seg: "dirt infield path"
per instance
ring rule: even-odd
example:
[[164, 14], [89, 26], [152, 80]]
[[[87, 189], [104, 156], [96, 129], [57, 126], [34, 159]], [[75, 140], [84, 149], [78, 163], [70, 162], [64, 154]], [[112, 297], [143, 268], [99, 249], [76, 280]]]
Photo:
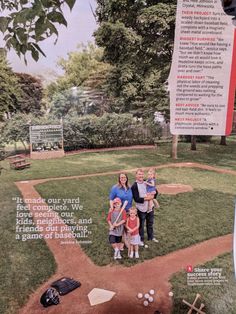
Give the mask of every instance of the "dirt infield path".
[[[149, 260], [131, 267], [113, 266], [96, 266], [76, 243], [69, 245], [62, 245], [60, 239], [47, 239], [45, 240], [55, 259], [57, 264], [57, 272], [50, 279], [36, 290], [31, 296], [27, 304], [20, 310], [20, 314], [35, 314], [39, 313], [62, 314], [94, 314], [153, 313], [157, 309], [164, 314], [170, 313], [172, 301], [168, 294], [171, 288], [168, 281], [173, 274], [181, 270], [185, 269], [187, 265], [195, 266], [211, 260], [223, 253], [232, 251], [232, 235], [227, 235], [203, 242], [187, 248], [176, 251], [166, 255]], [[49, 287], [53, 280], [57, 279], [64, 276], [71, 277], [81, 282], [82, 286], [74, 291], [65, 296], [60, 298], [62, 302], [57, 306], [53, 306], [45, 309], [40, 305], [39, 300], [42, 293]], [[69, 177], [53, 178], [38, 180], [15, 182], [21, 192], [24, 199], [41, 199], [40, 194], [35, 190], [34, 185], [52, 180], [77, 179], [85, 177], [108, 175], [118, 173], [119, 171], [113, 172], [92, 174]], [[94, 287], [106, 289], [116, 292], [116, 294], [112, 301], [92, 307], [90, 306], [87, 295]], [[206, 165], [194, 163], [179, 163], [162, 165], [154, 168], [177, 167], [184, 167], [199, 168], [218, 172], [219, 173], [228, 173], [236, 175], [236, 171], [220, 169]], [[135, 297], [138, 292], [146, 292], [153, 288], [156, 292], [154, 303], [146, 309]], [[190, 186], [184, 186], [171, 184], [159, 186], [159, 191], [164, 194], [174, 194], [193, 190]], [[56, 212], [52, 212], [58, 223], [58, 228], [65, 225]], [[29, 209], [34, 214], [34, 206], [33, 201], [28, 203]], [[34, 217], [34, 221], [36, 225], [40, 225], [38, 219]], [[48, 205], [42, 202], [36, 204], [46, 206]], [[124, 172], [132, 172], [137, 169], [132, 169]], [[66, 234], [70, 235], [69, 230]]]

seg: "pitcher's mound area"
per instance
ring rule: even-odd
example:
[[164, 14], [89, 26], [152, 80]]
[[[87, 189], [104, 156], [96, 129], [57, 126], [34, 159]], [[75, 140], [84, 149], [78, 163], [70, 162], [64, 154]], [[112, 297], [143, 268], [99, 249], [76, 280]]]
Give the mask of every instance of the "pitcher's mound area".
[[192, 186], [188, 185], [178, 184], [160, 184], [162, 185], [158, 185], [158, 192], [161, 194], [166, 194], [175, 195], [181, 193], [190, 192], [194, 191], [193, 190]]

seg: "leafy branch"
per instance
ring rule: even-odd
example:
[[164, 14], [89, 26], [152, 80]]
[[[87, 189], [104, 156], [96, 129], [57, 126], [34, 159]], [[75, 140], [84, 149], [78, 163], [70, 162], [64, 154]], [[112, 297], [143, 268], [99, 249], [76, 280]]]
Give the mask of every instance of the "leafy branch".
[[30, 52], [32, 57], [35, 61], [38, 61], [40, 55], [46, 56], [40, 46], [40, 42], [52, 36], [55, 36], [55, 44], [57, 41], [59, 33], [58, 35], [57, 25], [59, 24], [67, 26], [67, 22], [64, 16], [63, 9], [66, 4], [72, 11], [76, 0], [35, 0], [31, 1], [25, 0], [18, 0], [12, 1], [0, 0], [0, 12], [2, 16], [0, 18], [0, 31], [4, 36], [5, 45], [8, 50], [13, 48], [15, 50], [19, 57], [24, 56], [25, 63], [26, 61], [25, 53]]

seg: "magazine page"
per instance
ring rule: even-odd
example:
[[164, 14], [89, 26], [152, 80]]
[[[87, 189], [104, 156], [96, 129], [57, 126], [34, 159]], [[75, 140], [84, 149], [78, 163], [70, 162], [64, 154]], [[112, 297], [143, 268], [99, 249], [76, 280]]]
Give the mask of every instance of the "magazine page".
[[209, 314], [233, 314], [236, 310], [236, 287], [235, 282], [236, 240], [234, 231], [236, 222], [235, 184], [236, 180], [235, 41], [236, 1], [202, 0], [155, 1], [149, 0], [73, 1], [0, 1], [0, 77], [0, 158], [1, 292], [0, 313], [7, 314], [91, 314], [125, 313], [170, 314], [192, 313]]

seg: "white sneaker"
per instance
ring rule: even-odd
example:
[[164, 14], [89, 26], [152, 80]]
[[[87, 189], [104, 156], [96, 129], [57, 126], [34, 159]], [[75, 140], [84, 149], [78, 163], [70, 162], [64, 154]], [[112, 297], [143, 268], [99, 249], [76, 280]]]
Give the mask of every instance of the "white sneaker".
[[144, 246], [144, 242], [142, 241], [140, 241], [139, 246]]
[[135, 252], [131, 251], [129, 255], [130, 258], [133, 258], [133, 253]]
[[114, 259], [115, 261], [118, 257], [118, 254], [119, 250], [117, 249], [115, 249], [114, 252]]
[[118, 251], [117, 254], [116, 258], [118, 259], [122, 259], [122, 257], [120, 253], [120, 251]]
[[139, 257], [139, 253], [137, 252], [135, 252], [135, 258], [138, 259]]
[[159, 243], [159, 240], [155, 238], [153, 238], [152, 241], [156, 243]]

